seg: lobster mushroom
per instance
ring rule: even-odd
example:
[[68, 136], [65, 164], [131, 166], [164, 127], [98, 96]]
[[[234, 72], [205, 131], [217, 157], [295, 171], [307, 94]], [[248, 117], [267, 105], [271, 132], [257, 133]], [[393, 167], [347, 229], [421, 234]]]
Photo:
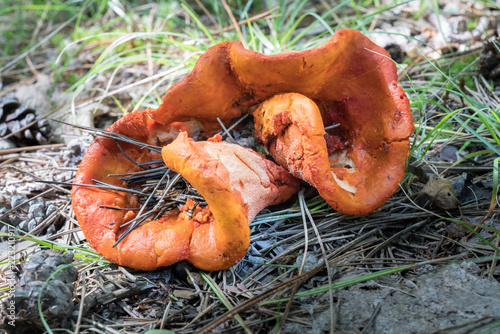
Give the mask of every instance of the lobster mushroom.
[[[404, 168], [409, 150], [409, 138], [414, 129], [414, 125], [409, 103], [405, 93], [397, 84], [396, 66], [387, 52], [358, 31], [341, 29], [326, 43], [316, 48], [299, 52], [290, 52], [273, 55], [265, 55], [245, 49], [239, 41], [219, 43], [200, 57], [192, 72], [166, 93], [159, 108], [150, 110], [149, 115], [159, 123], [168, 124], [173, 121], [198, 120], [208, 133], [218, 126], [218, 121], [227, 122], [241, 114], [241, 110], [251, 110], [263, 103], [260, 111], [255, 113], [256, 127], [256, 136], [261, 139], [279, 164], [317, 188], [325, 200], [337, 211], [351, 215], [366, 214], [378, 208], [392, 196], [404, 176]], [[309, 103], [293, 94], [283, 98], [284, 93], [296, 93], [308, 98]], [[301, 111], [286, 110], [290, 101], [297, 109], [300, 104]], [[287, 128], [290, 122], [297, 122], [295, 127]], [[282, 109], [273, 112], [272, 104]], [[264, 119], [272, 122], [267, 125]], [[299, 136], [303, 143], [298, 143]], [[301, 156], [302, 152], [310, 155]]]
[[270, 205], [278, 204], [286, 200], [299, 190], [299, 181], [284, 169], [253, 151], [235, 144], [221, 142], [220, 134], [206, 141], [194, 142], [184, 131], [173, 142], [162, 149], [163, 160], [169, 168], [183, 176], [203, 197], [207, 203], [207, 207], [198, 210], [210, 209], [199, 220], [195, 213], [193, 218], [194, 227], [189, 245], [189, 256], [187, 260], [197, 267], [207, 270], [217, 270], [226, 269], [240, 261], [247, 251], [250, 241], [250, 230], [249, 225], [258, 212]]
[[[108, 130], [148, 145], [172, 141], [159, 152], [108, 137], [97, 138], [88, 150], [78, 170], [72, 192], [73, 207], [79, 223], [88, 241], [100, 254], [121, 265], [148, 270], [186, 260], [204, 270], [220, 270], [228, 268], [241, 260], [249, 245], [249, 223], [263, 207], [284, 201], [299, 189], [298, 177], [317, 188], [321, 196], [337, 211], [351, 215], [366, 214], [378, 208], [392, 196], [405, 174], [404, 169], [409, 150], [409, 138], [414, 128], [409, 102], [404, 92], [397, 84], [396, 66], [385, 51], [356, 30], [339, 30], [328, 42], [314, 49], [267, 56], [244, 48], [239, 41], [218, 43], [200, 57], [191, 73], [168, 90], [159, 108], [132, 112], [116, 122]], [[140, 205], [136, 192], [123, 190], [127, 183], [114, 175], [141, 171], [140, 163], [156, 165], [161, 158], [170, 169], [182, 175], [205, 199], [207, 206], [199, 205], [190, 199], [181, 207], [135, 228], [128, 235], [126, 224], [135, 219]], [[279, 166], [248, 149], [220, 141], [217, 136], [205, 142], [195, 142], [187, 137], [199, 133], [205, 139], [220, 129], [220, 123], [226, 123], [245, 112], [254, 112], [255, 136], [262, 141]], [[95, 181], [107, 183], [109, 187], [99, 187]]]
[[[114, 123], [108, 130], [135, 140], [137, 144], [117, 141], [111, 138], [99, 137], [92, 143], [79, 167], [72, 191], [73, 207], [80, 226], [88, 242], [100, 254], [121, 265], [142, 270], [151, 270], [185, 260], [204, 270], [224, 270], [237, 263], [245, 254], [250, 242], [249, 224], [258, 212], [266, 206], [279, 203], [286, 200], [299, 189], [299, 181], [281, 167], [253, 152], [237, 145], [220, 142], [220, 136], [206, 142], [195, 142], [187, 137], [200, 129], [196, 125], [184, 123], [159, 124], [148, 117], [145, 111], [134, 111]], [[166, 165], [184, 176], [206, 199], [208, 206], [202, 208], [189, 199], [180, 209], [175, 209], [137, 227], [123, 237], [129, 223], [136, 217], [141, 205], [137, 192], [132, 188], [128, 192], [127, 185], [117, 174], [121, 175], [141, 171], [139, 164], [157, 165], [163, 154]], [[173, 142], [163, 147], [161, 154], [143, 147], [142, 143], [155, 146], [159, 138]], [[106, 183], [106, 187], [100, 187], [98, 182]]]
[[358, 118], [349, 116], [344, 113], [340, 116], [327, 114], [338, 122], [331, 130], [325, 131], [322, 114], [316, 103], [303, 95], [295, 93], [277, 95], [265, 101], [254, 113], [256, 137], [263, 142], [272, 156], [279, 165], [283, 166], [295, 176], [314, 186], [331, 207], [342, 213], [356, 215], [366, 214], [378, 208], [388, 200], [398, 188], [398, 184], [405, 177], [405, 165], [409, 147], [409, 139], [391, 141], [391, 126], [387, 125], [385, 130], [380, 128], [378, 133], [374, 134], [375, 138], [367, 138], [362, 136], [364, 126], [369, 126], [361, 112]]

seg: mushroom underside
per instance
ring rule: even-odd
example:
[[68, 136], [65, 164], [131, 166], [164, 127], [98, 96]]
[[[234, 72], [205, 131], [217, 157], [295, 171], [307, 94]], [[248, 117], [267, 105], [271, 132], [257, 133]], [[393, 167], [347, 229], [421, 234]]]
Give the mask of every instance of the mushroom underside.
[[[409, 140], [391, 141], [380, 134], [378, 140], [369, 141], [357, 135], [356, 131], [351, 131], [349, 121], [328, 109], [322, 112], [316, 103], [303, 95], [295, 93], [279, 94], [263, 102], [254, 113], [256, 137], [263, 142], [275, 161], [296, 176], [318, 189], [320, 195], [335, 209], [340, 212], [353, 215], [366, 214], [376, 209], [386, 202], [397, 189], [405, 174], [405, 165], [409, 147]], [[335, 121], [336, 126], [326, 132], [324, 122], [325, 117]]]
[[157, 140], [156, 132], [180, 134], [174, 141], [163, 148], [163, 158], [168, 167], [182, 175], [204, 198], [208, 205], [204, 207], [189, 200], [181, 208], [171, 210], [157, 219], [148, 221], [133, 230], [116, 245], [116, 241], [127, 228], [126, 224], [136, 218], [138, 210], [141, 206], [138, 196], [134, 193], [117, 190], [83, 186], [83, 184], [95, 184], [96, 180], [118, 187], [126, 187], [125, 182], [112, 175], [132, 173], [142, 170], [135, 164], [162, 159], [159, 154], [132, 144], [119, 144], [111, 138], [99, 138], [91, 145], [78, 171], [72, 193], [74, 209], [83, 232], [91, 245], [102, 255], [121, 265], [139, 269], [148, 270], [170, 265], [181, 260], [187, 260], [204, 270], [220, 270], [229, 268], [244, 256], [250, 241], [248, 224], [262, 208], [285, 200], [298, 190], [298, 181], [283, 169], [251, 151], [239, 146], [220, 142], [220, 137], [206, 142], [195, 142], [187, 136], [186, 125], [164, 126], [149, 119], [143, 111], [135, 111], [115, 123], [109, 130], [115, 132], [132, 134], [133, 139], [153, 145]]

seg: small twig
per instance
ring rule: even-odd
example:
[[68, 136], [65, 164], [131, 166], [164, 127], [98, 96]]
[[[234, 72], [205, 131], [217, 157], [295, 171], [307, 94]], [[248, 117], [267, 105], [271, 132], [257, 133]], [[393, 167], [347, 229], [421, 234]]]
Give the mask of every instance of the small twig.
[[62, 147], [67, 145], [65, 144], [60, 143], [61, 144], [36, 145], [34, 146], [21, 147], [15, 148], [10, 149], [0, 150], [0, 156], [14, 153], [31, 151], [35, 151], [47, 148], [57, 148]]
[[75, 330], [74, 334], [79, 334], [79, 332], [83, 315], [84, 303], [86, 295], [86, 282], [85, 277], [86, 273], [82, 271], [81, 278], [81, 284], [82, 288], [81, 293], [81, 297], [77, 321], [75, 326]]
[[172, 300], [170, 300], [167, 305], [164, 311], [160, 325], [160, 329], [164, 329], [167, 319], [172, 303]]
[[[230, 301], [226, 298], [223, 292], [220, 288], [215, 282], [210, 275], [205, 274], [201, 273], [202, 278], [205, 279], [208, 284], [214, 291], [224, 305], [224, 306], [230, 310], [234, 307], [233, 306]], [[252, 332], [248, 327], [242, 318], [237, 314], [235, 314], [234, 317], [243, 328], [244, 332], [248, 334], [252, 334]]]
[[240, 40], [245, 48], [246, 49], [248, 49], [248, 46], [242, 33], [240, 27], [233, 14], [229, 6], [226, 1], [227, 0], [221, 0], [224, 7], [226, 11], [230, 18], [235, 30], [236, 30]]
[[233, 124], [228, 128], [227, 127], [227, 131], [231, 131], [239, 124], [249, 116], [251, 114], [246, 114], [241, 117]]
[[200, 0], [195, 0], [196, 2], [207, 16], [211, 21], [213, 25], [217, 25], [217, 21], [215, 20], [213, 16], [210, 12], [204, 5]]
[[[248, 19], [244, 19], [244, 20], [238, 22], [239, 27], [240, 26], [260, 20], [265, 18], [273, 12], [277, 10], [279, 7], [277, 6], [269, 10], [256, 15]], [[233, 24], [229, 26], [213, 32], [211, 33], [214, 35], [229, 31], [235, 28]], [[281, 16], [279, 15], [273, 15], [275, 16], [271, 16], [268, 18], [273, 18]]]
[[376, 307], [368, 322], [361, 332], [361, 334], [368, 333], [368, 332], [374, 323], [375, 320], [377, 316], [380, 311], [381, 307], [381, 303], [378, 303]]
[[340, 126], [340, 123], [336, 123], [338, 124], [335, 124], [328, 126], [324, 128], [325, 130], [325, 131], [336, 128], [336, 127]]
[[396, 240], [409, 233], [413, 230], [418, 228], [423, 225], [427, 223], [427, 220], [424, 220], [420, 222], [412, 225], [406, 228], [405, 229], [394, 234], [378, 245], [370, 252], [369, 253], [365, 258], [370, 258], [383, 248], [385, 247]]
[[216, 117], [217, 120], [221, 126], [224, 132], [228, 137], [230, 142], [235, 143], [235, 141], [234, 139], [228, 130], [220, 119], [219, 117]]

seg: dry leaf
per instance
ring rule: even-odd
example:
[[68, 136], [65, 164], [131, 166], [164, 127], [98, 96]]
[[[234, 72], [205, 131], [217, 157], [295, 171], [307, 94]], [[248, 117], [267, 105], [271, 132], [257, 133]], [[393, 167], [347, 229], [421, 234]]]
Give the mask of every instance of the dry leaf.
[[461, 203], [455, 195], [451, 182], [447, 180], [437, 180], [430, 177], [428, 181], [422, 190], [421, 189], [420, 195], [424, 197], [430, 201], [436, 206], [441, 209], [447, 210], [455, 208]]

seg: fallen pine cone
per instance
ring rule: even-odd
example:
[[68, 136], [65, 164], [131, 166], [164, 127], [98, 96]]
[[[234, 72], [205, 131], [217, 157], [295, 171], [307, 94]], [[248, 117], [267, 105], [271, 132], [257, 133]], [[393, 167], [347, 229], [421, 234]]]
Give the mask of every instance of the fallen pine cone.
[[500, 43], [500, 36], [492, 39], [485, 43], [483, 50], [479, 59], [477, 70], [482, 75], [487, 79], [492, 80], [497, 82], [500, 81], [500, 53], [499, 49]]
[[52, 132], [52, 127], [47, 119], [43, 119], [39, 120], [34, 124], [28, 128], [21, 131], [19, 130], [34, 121], [38, 116], [35, 110], [27, 106], [23, 105], [15, 98], [8, 94], [4, 97], [0, 99], [0, 137], [3, 137], [11, 133], [15, 133], [12, 139], [18, 146], [41, 145], [47, 143]]
[[[73, 259], [73, 253], [69, 252], [62, 254], [49, 250], [45, 250], [32, 255], [26, 262], [19, 279], [16, 283], [14, 300], [15, 310], [15, 328], [7, 321], [12, 318], [2, 313], [2, 323], [0, 323], [0, 329], [5, 329], [9, 332], [22, 333], [36, 333], [45, 331], [38, 309], [38, 298], [43, 285], [54, 272], [64, 266], [71, 263]], [[51, 328], [64, 328], [68, 326], [70, 317], [74, 307], [73, 300], [73, 282], [77, 279], [78, 273], [74, 267], [68, 267], [57, 272], [48, 282], [42, 290], [41, 306], [44, 319]], [[7, 304], [11, 303], [11, 298], [6, 298], [1, 312], [7, 312]]]

